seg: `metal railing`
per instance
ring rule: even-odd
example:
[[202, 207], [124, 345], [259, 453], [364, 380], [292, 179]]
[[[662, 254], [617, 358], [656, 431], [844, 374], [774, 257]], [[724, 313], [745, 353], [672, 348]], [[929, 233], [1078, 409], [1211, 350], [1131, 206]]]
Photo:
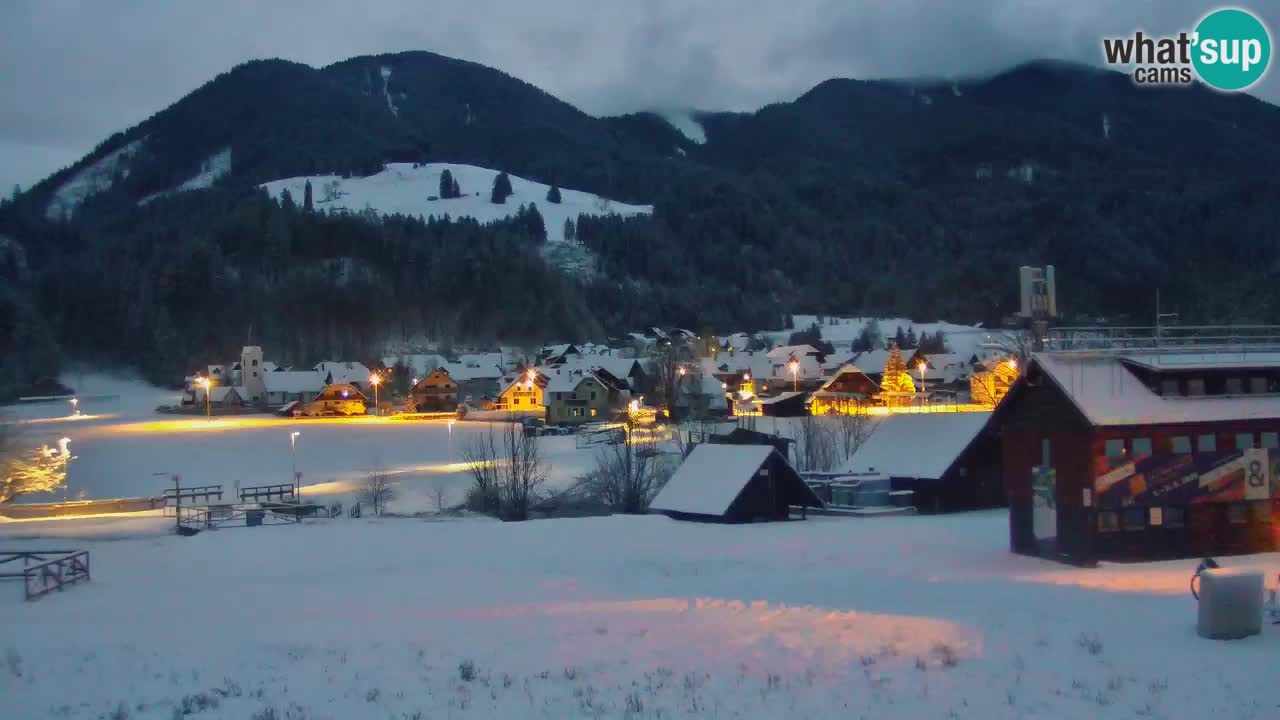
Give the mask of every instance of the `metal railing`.
[[1224, 326], [1201, 325], [1197, 326], [1132, 326], [1062, 327], [1051, 328], [1045, 340], [1045, 350], [1053, 352], [1110, 354], [1139, 352], [1148, 353], [1169, 353], [1190, 352], [1220, 355], [1268, 352], [1280, 352], [1280, 325], [1230, 325]]
[[239, 495], [241, 502], [247, 502], [270, 501], [274, 499], [293, 501], [295, 489], [294, 484], [273, 484], [275, 485], [254, 486], [242, 488]]
[[[89, 552], [85, 550], [40, 550], [20, 552], [0, 552], [0, 580], [23, 579], [25, 587], [25, 599], [30, 602], [54, 591], [61, 591], [68, 585], [90, 580], [90, 565]], [[23, 566], [21, 571], [4, 567], [10, 563], [15, 563], [20, 560]]]

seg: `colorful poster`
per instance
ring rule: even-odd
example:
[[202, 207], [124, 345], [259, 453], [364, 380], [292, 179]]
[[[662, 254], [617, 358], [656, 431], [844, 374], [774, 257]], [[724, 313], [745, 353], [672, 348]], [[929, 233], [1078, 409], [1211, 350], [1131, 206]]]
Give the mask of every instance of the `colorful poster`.
[[1276, 496], [1280, 483], [1276, 480], [1280, 472], [1280, 449], [1249, 449], [1242, 450], [1151, 456], [1136, 460], [1109, 458], [1101, 460], [1094, 482], [1097, 506], [1108, 510], [1135, 505], [1144, 506], [1188, 505], [1197, 503], [1266, 500]]

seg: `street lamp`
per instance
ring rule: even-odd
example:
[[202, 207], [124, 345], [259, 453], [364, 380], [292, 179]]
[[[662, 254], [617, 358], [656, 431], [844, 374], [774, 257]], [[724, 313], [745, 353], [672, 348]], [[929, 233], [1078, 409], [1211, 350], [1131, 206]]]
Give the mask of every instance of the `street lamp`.
[[790, 371], [793, 376], [793, 391], [798, 392], [798, 382], [799, 362], [793, 358], [788, 364]]
[[925, 373], [927, 366], [925, 361], [921, 360], [918, 364], [917, 367], [919, 371], [921, 380], [921, 392], [927, 398], [927, 389], [925, 383]]
[[451, 466], [452, 464], [452, 429], [456, 419], [450, 419], [447, 421], [448, 435], [448, 461]]
[[1016, 358], [1011, 358], [1006, 362], [1010, 368], [1016, 372], [1018, 367], [1018, 363]]
[[290, 435], [291, 459], [291, 466], [293, 474], [293, 480], [295, 487], [295, 501], [301, 503], [300, 492], [300, 476], [297, 470], [296, 459], [296, 440], [300, 435], [300, 431], [293, 431]]
[[206, 399], [206, 411], [207, 419], [211, 419], [211, 409], [210, 388], [212, 384], [211, 380], [207, 377], [200, 377], [197, 383], [203, 388]]
[[378, 388], [382, 381], [380, 376], [375, 373], [371, 375], [370, 382], [374, 388], [375, 398], [375, 415], [379, 415]]
[[78, 406], [78, 398], [72, 397], [69, 401], [71, 405], [73, 412], [73, 416], [79, 415]]

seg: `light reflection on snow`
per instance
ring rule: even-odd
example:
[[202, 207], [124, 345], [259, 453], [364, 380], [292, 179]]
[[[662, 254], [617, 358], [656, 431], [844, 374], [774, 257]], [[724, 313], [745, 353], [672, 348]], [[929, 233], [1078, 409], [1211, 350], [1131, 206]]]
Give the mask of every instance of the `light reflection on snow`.
[[[916, 658], [932, 656], [943, 645], [963, 659], [983, 656], [983, 635], [971, 627], [936, 618], [836, 610], [825, 608], [728, 599], [666, 597], [628, 600], [584, 601], [470, 608], [447, 612], [442, 620], [484, 623], [509, 621], [527, 624], [530, 618], [539, 620], [534, 625], [550, 635], [547, 653], [561, 664], [585, 664], [617, 657], [617, 643], [626, 643], [629, 662], [680, 665], [739, 667], [745, 664], [754, 671], [801, 671], [815, 667], [835, 668], [859, 663], [872, 656], [878, 664], [913, 664]], [[425, 613], [434, 621], [435, 611]]]
[[[1158, 595], [1189, 595], [1189, 583], [1199, 561], [1194, 559], [1165, 562], [1134, 564], [1106, 564], [1098, 568], [1088, 569], [1064, 568], [1017, 576], [1016, 581], [1062, 586], [1076, 586], [1083, 589], [1119, 593], [1136, 593]], [[1280, 554], [1272, 553], [1247, 557], [1219, 558], [1224, 567], [1240, 567], [1262, 571], [1268, 588], [1275, 587], [1280, 569]]]
[[227, 417], [208, 419], [202, 417], [165, 420], [144, 421], [112, 425], [96, 429], [100, 434], [113, 435], [194, 433], [222, 432], [237, 430], [278, 427], [303, 428], [319, 425], [359, 425], [369, 427], [379, 426], [404, 428], [420, 424], [446, 424], [448, 419], [399, 420], [392, 417], [361, 416], [347, 417], [293, 418], [254, 416]]

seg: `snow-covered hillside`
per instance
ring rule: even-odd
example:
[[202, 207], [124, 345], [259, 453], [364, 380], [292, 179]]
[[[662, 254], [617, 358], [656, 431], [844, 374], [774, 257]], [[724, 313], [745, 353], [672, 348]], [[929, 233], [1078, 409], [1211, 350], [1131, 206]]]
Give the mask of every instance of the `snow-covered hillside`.
[[815, 323], [819, 326], [824, 340], [833, 344], [837, 350], [847, 350], [849, 346], [861, 333], [864, 326], [873, 320], [878, 322], [882, 338], [891, 338], [899, 327], [905, 332], [912, 328], [917, 336], [926, 332], [933, 335], [941, 330], [949, 351], [967, 356], [975, 355], [982, 359], [989, 354], [987, 347], [1000, 332], [978, 326], [965, 325], [941, 321], [919, 323], [906, 318], [864, 318], [819, 317], [814, 315], [792, 315], [793, 329], [778, 334], [783, 343], [792, 331], [806, 329]]
[[136, 140], [121, 147], [75, 173], [55, 191], [46, 210], [46, 217], [50, 220], [68, 220], [86, 199], [110, 188], [118, 176], [127, 177], [129, 173], [128, 161], [142, 146], [142, 140]]
[[[564, 241], [564, 220], [582, 215], [631, 215], [652, 213], [652, 206], [623, 204], [591, 193], [561, 188], [562, 203], [547, 202], [548, 185], [509, 175], [514, 194], [503, 204], [490, 203], [490, 193], [498, 170], [462, 164], [430, 163], [417, 166], [407, 163], [394, 163], [372, 176], [347, 178], [331, 175], [292, 178], [273, 181], [262, 185], [276, 199], [284, 189], [288, 189], [295, 201], [302, 202], [306, 181], [311, 181], [316, 209], [360, 212], [368, 209], [386, 215], [471, 217], [484, 223], [512, 216], [523, 204], [534, 203], [544, 219], [548, 236], [547, 256], [561, 266], [573, 269], [586, 259], [579, 245]], [[461, 188], [461, 198], [438, 199], [441, 174], [447, 168]]]
[[705, 144], [707, 140], [704, 127], [688, 112], [669, 112], [662, 115], [664, 120], [688, 139], [697, 144]]

